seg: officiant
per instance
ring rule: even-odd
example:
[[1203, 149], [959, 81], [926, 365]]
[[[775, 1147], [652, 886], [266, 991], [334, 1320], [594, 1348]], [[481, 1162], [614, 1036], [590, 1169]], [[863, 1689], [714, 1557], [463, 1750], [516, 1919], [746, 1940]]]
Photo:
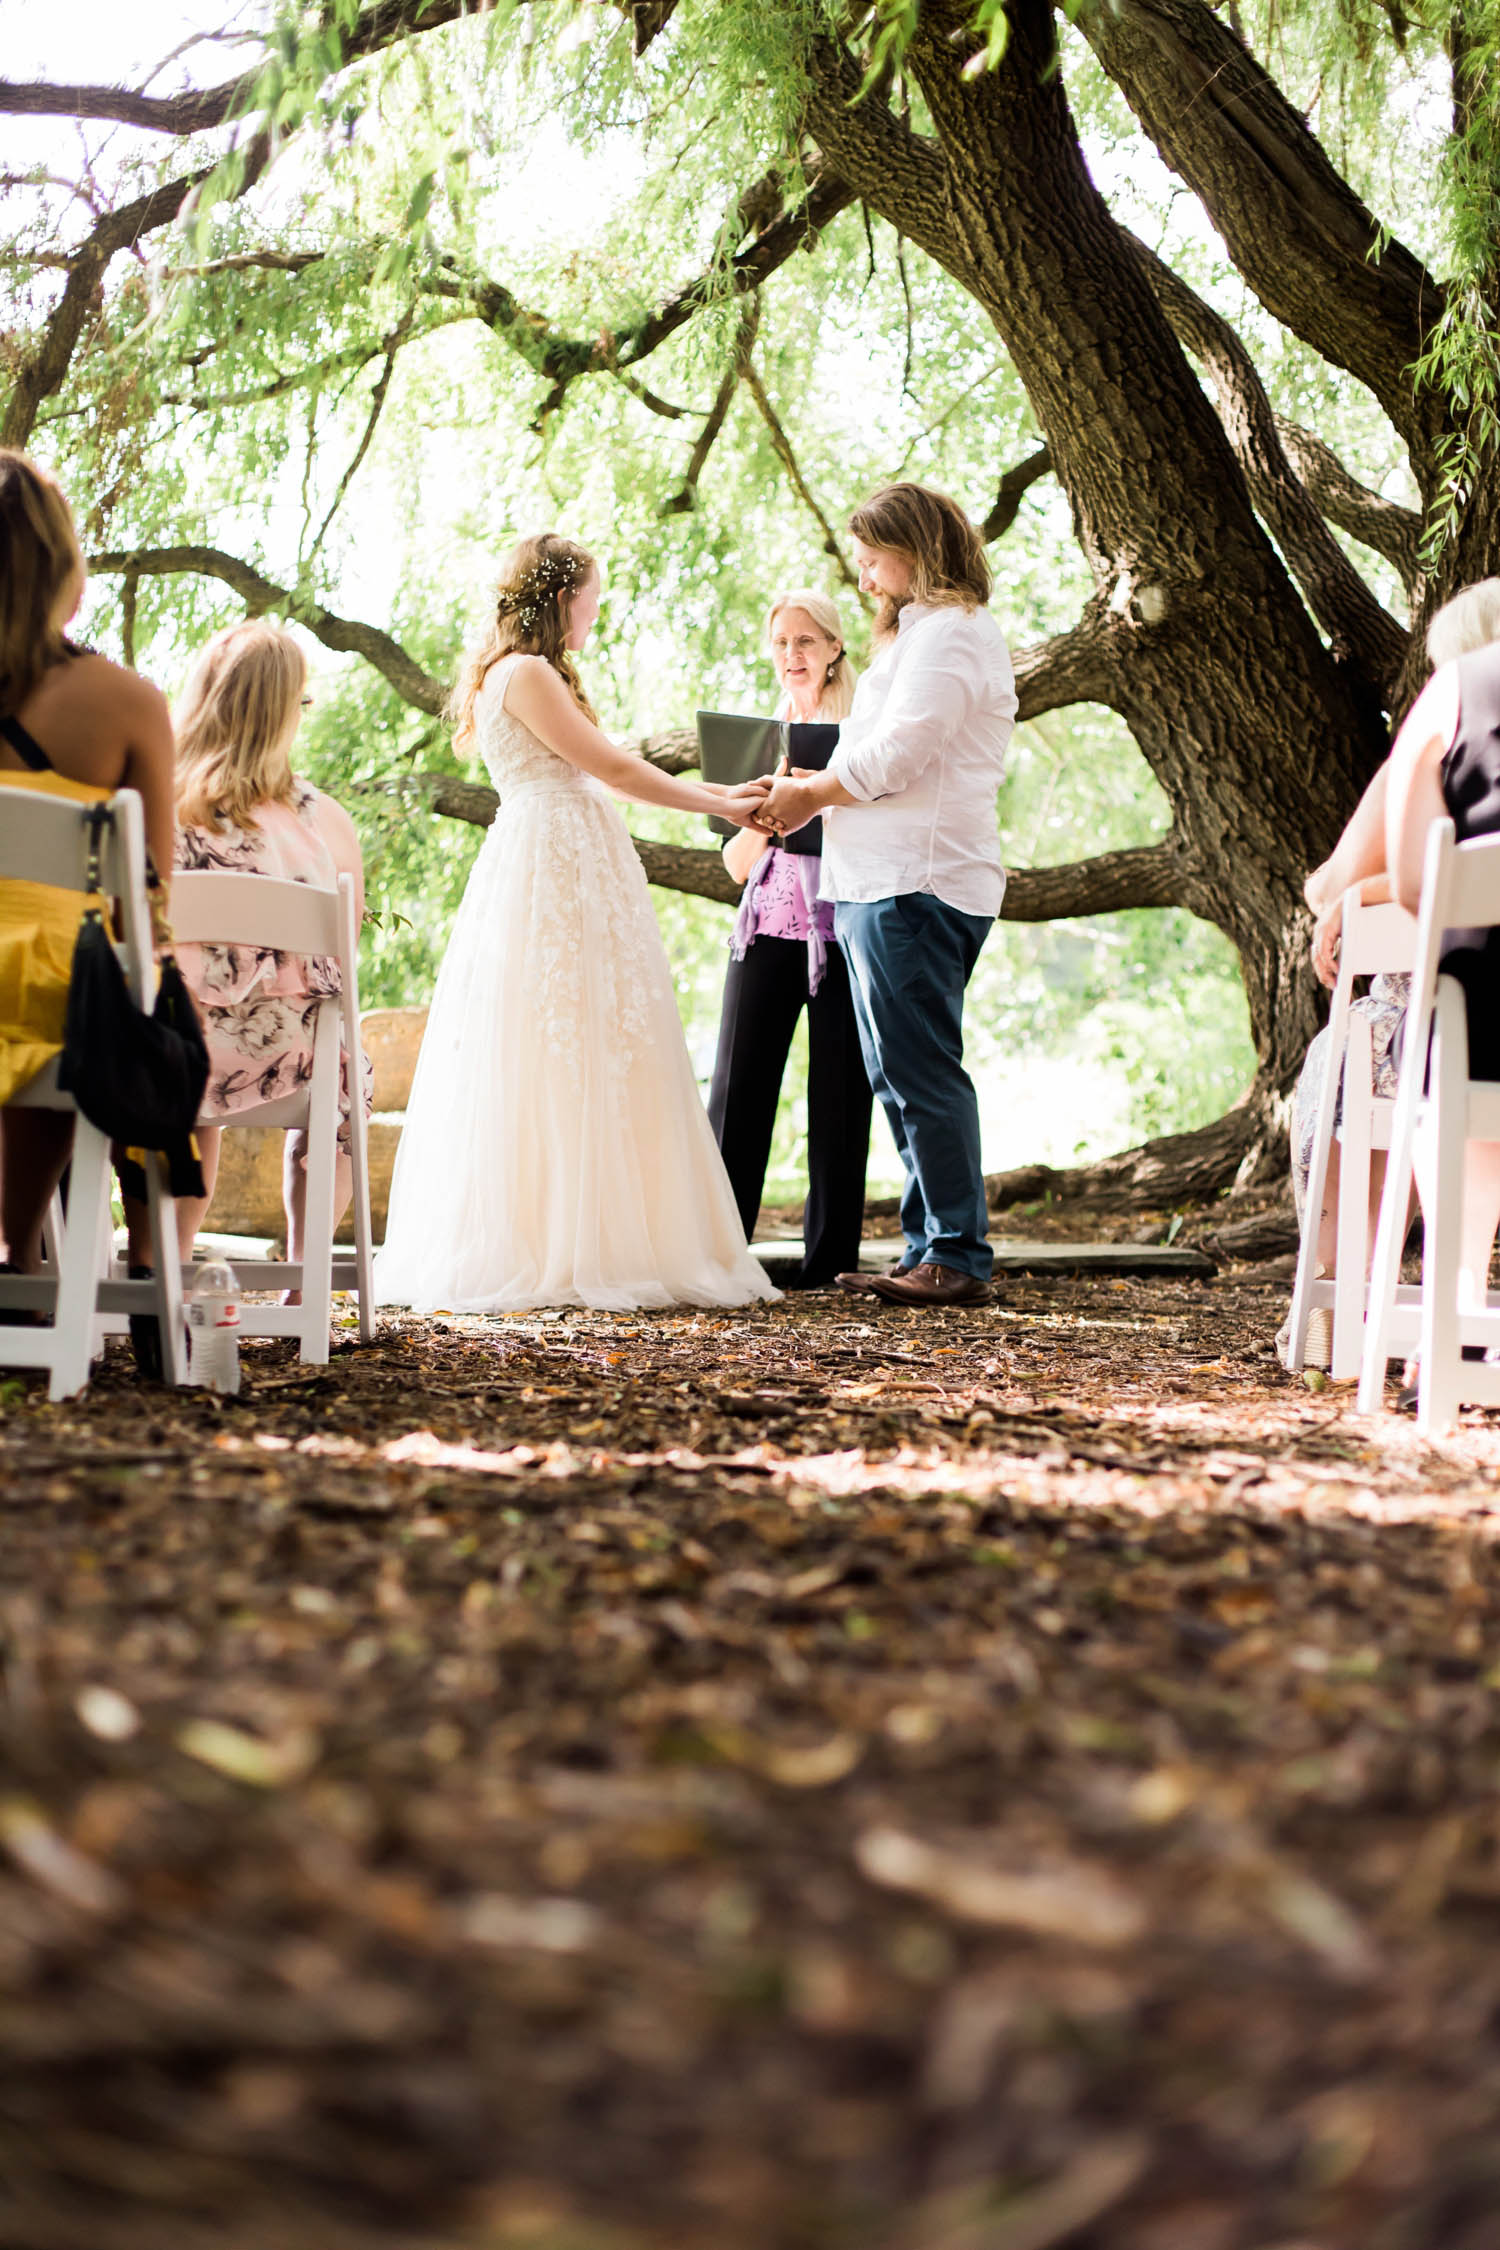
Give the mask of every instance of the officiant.
[[[833, 907], [819, 899], [821, 833], [816, 821], [793, 840], [741, 829], [723, 847], [727, 869], [745, 887], [733, 934], [708, 1111], [749, 1240], [757, 1222], [787, 1057], [803, 1007], [808, 1016], [808, 1193], [804, 1209], [804, 1257], [791, 1287], [819, 1288], [858, 1264], [872, 1105], [844, 956], [833, 930]], [[769, 608], [766, 637], [782, 696], [776, 717], [801, 723], [838, 722], [852, 705], [855, 681], [836, 605], [817, 591], [798, 589], [778, 594]]]

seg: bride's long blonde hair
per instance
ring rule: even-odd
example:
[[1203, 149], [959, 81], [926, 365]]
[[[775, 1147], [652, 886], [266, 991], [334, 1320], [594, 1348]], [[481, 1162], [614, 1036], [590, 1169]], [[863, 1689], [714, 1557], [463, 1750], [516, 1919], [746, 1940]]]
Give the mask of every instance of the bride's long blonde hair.
[[566, 639], [571, 599], [598, 570], [594, 558], [580, 544], [554, 532], [541, 532], [521, 539], [502, 563], [492, 612], [483, 633], [467, 653], [447, 709], [455, 728], [455, 747], [463, 748], [474, 735], [474, 703], [490, 668], [504, 656], [518, 652], [540, 655], [559, 673], [582, 711], [592, 721], [596, 715], [586, 695]]

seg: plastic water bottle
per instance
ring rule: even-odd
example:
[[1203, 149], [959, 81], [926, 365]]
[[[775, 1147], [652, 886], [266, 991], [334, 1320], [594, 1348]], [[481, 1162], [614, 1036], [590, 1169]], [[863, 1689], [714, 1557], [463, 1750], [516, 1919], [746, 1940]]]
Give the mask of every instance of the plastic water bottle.
[[224, 1395], [236, 1395], [240, 1389], [239, 1342], [241, 1292], [230, 1265], [213, 1260], [197, 1269], [188, 1302], [189, 1380]]

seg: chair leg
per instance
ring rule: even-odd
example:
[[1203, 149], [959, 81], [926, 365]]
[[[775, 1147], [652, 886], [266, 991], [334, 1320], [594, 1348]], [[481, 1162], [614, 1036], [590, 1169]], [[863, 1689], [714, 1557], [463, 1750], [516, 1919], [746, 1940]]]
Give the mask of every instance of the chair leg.
[[1360, 1371], [1367, 1292], [1369, 1185], [1371, 1165], [1371, 1043], [1367, 1022], [1351, 1015], [1346, 1053], [1338, 1208], [1331, 1373], [1335, 1380], [1355, 1380]]
[[95, 1126], [79, 1114], [75, 1122], [66, 1225], [62, 1241], [54, 1321], [55, 1341], [48, 1395], [53, 1402], [76, 1395], [88, 1382], [94, 1344], [97, 1288], [104, 1271], [101, 1255], [103, 1229], [108, 1217], [110, 1172], [108, 1142]]
[[300, 1358], [304, 1363], [322, 1365], [328, 1362], [331, 1307], [333, 1213], [339, 1060], [337, 1003], [325, 1002], [319, 1012], [309, 1110], [302, 1258], [302, 1317], [300, 1325]]
[[1290, 1321], [1291, 1336], [1287, 1367], [1294, 1374], [1303, 1369], [1317, 1260], [1317, 1248], [1333, 1133], [1333, 1117], [1344, 1060], [1345, 1034], [1349, 1020], [1347, 979], [1341, 978], [1328, 1028], [1328, 1054], [1319, 1100], [1302, 1223]]
[[1423, 1435], [1439, 1434], [1454, 1425], [1461, 1400], [1458, 1288], [1462, 1220], [1467, 1099], [1467, 1049], [1461, 996], [1446, 977], [1439, 982], [1427, 1101], [1419, 1132], [1417, 1173], [1425, 1208], [1417, 1424]]
[[[114, 1254], [114, 1230], [111, 1197], [108, 1192], [102, 1202], [99, 1217], [99, 1234], [96, 1272], [103, 1277], [113, 1278], [116, 1270]], [[98, 1311], [96, 1298], [91, 1351], [92, 1358], [96, 1360], [103, 1356], [107, 1332], [106, 1317]]]
[[148, 1208], [155, 1269], [154, 1300], [161, 1339], [163, 1381], [178, 1388], [187, 1382], [185, 1324], [175, 1202], [168, 1190], [163, 1160], [153, 1152], [147, 1158]]
[[362, 1343], [371, 1343], [375, 1334], [372, 1226], [370, 1208], [367, 1129], [360, 1097], [358, 1073], [351, 1068], [350, 1080], [352, 1092], [351, 1124], [352, 1215], [354, 1232], [359, 1334]]
[[1407, 1059], [1394, 1110], [1367, 1302], [1364, 1351], [1357, 1402], [1360, 1413], [1377, 1413], [1383, 1408], [1389, 1346], [1412, 1183], [1412, 1149], [1419, 1078]]
[[49, 1202], [47, 1213], [43, 1223], [42, 1238], [43, 1256], [47, 1265], [55, 1272], [59, 1267], [65, 1231], [65, 1214], [60, 1192], [55, 1190]]

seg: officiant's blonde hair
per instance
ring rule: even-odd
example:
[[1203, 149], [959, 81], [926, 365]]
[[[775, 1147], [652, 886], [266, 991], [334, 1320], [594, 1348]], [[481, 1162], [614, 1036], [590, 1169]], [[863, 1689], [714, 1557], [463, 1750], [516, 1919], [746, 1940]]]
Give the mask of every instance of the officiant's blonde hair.
[[836, 721], [846, 717], [852, 705], [857, 675], [847, 653], [842, 622], [836, 605], [827, 595], [812, 589], [801, 588], [778, 593], [771, 602], [766, 621], [766, 635], [768, 644], [773, 634], [778, 616], [790, 608], [805, 612], [825, 638], [837, 644], [839, 653], [827, 672], [818, 705], [819, 720]]
[[466, 656], [447, 709], [455, 726], [455, 745], [462, 748], [474, 735], [474, 706], [480, 689], [492, 666], [510, 653], [538, 654], [560, 674], [581, 710], [591, 721], [597, 717], [584, 690], [566, 637], [569, 602], [599, 567], [591, 554], [578, 543], [550, 531], [522, 537], [501, 565], [493, 607], [484, 631]]

